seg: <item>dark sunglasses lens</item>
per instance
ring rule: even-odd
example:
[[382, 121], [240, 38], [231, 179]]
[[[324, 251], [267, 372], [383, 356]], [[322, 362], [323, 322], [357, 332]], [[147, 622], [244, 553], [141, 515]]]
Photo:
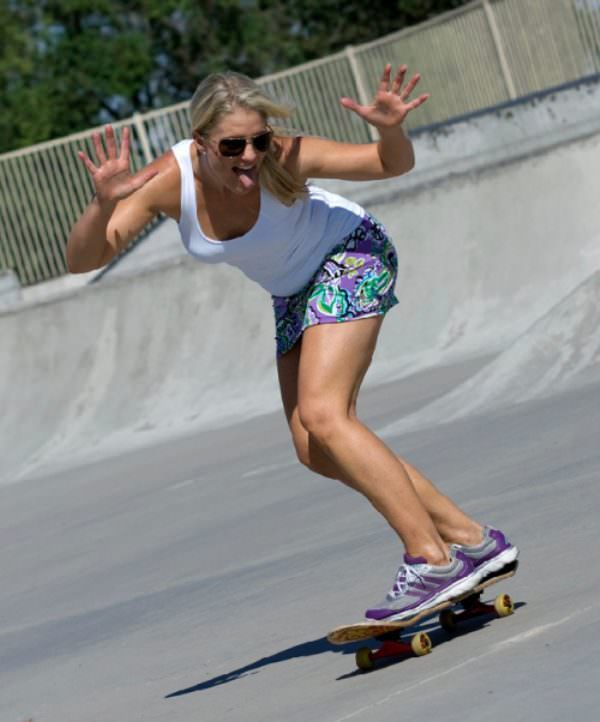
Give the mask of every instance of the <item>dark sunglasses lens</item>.
[[222, 139], [219, 143], [219, 151], [223, 156], [232, 157], [242, 154], [245, 148], [246, 142], [244, 138], [231, 138], [227, 139]]
[[[234, 157], [242, 154], [245, 150], [246, 142], [246, 138], [224, 138], [219, 143], [219, 151], [223, 156], [230, 157]], [[252, 138], [252, 145], [257, 152], [266, 152], [270, 146], [272, 135], [271, 130], [266, 132]]]
[[266, 132], [253, 138], [253, 145], [256, 151], [261, 152], [265, 152], [269, 149], [271, 141], [272, 135], [273, 134], [269, 131]]

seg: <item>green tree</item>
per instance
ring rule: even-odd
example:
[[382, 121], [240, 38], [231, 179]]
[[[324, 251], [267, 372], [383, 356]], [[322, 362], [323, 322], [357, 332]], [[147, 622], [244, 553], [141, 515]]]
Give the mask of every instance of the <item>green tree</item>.
[[324, 56], [345, 46], [370, 40], [464, 3], [465, 0], [345, 0], [92, 0], [0, 0], [0, 152], [130, 116], [134, 112], [160, 107], [189, 98], [200, 79], [208, 73], [228, 68], [256, 77]]
[[465, 4], [467, 0], [369, 0], [343, 2], [343, 0], [288, 0], [282, 3], [266, 0], [260, 5], [267, 6], [282, 5], [286, 8], [288, 27], [295, 30], [295, 42], [299, 45], [303, 60], [313, 59], [342, 49], [346, 46], [366, 42], [426, 20], [446, 11], [454, 9]]
[[31, 2], [26, 0], [10, 2], [12, 19], [18, 23], [20, 35], [26, 36], [25, 55], [18, 68], [14, 68], [14, 59], [4, 48], [3, 57], [14, 69], [10, 76], [4, 75], [4, 82], [0, 92], [3, 101], [0, 118], [3, 146], [16, 147], [79, 130], [101, 120], [119, 118], [124, 110], [131, 110], [131, 100], [143, 85], [152, 67], [150, 38], [140, 27], [126, 26], [126, 18], [115, 11], [116, 3], [97, 1], [92, 12], [89, 8], [90, 4], [87, 0], [59, 0], [55, 2]]

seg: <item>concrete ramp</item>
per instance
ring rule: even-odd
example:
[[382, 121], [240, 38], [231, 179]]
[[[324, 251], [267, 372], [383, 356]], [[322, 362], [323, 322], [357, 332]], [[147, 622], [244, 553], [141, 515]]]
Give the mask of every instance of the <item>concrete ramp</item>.
[[597, 271], [517, 339], [510, 347], [472, 377], [452, 391], [420, 410], [380, 430], [385, 436], [394, 435], [455, 420], [466, 416], [547, 396], [590, 383], [600, 382], [600, 271]]
[[[598, 278], [594, 273], [600, 266], [600, 90], [598, 84], [581, 86], [420, 134], [415, 140], [417, 169], [406, 177], [372, 184], [324, 183], [360, 201], [386, 224], [395, 240], [401, 261], [397, 292], [401, 304], [388, 315], [367, 384], [376, 384], [441, 364], [505, 352], [495, 363], [454, 393], [423, 412], [419, 423], [431, 423], [499, 403], [510, 403], [581, 381], [597, 362]], [[0, 483], [153, 444], [168, 438], [220, 427], [270, 411], [279, 405], [274, 358], [273, 323], [269, 296], [233, 268], [205, 266], [182, 254], [174, 224], [166, 224], [98, 282], [41, 303], [26, 303], [0, 313]]]
[[65, 298], [3, 316], [0, 391], [4, 412], [0, 417], [2, 481], [10, 481], [60, 457], [66, 465], [81, 459], [117, 453], [207, 425], [221, 425], [273, 409], [278, 400], [273, 371], [273, 332], [269, 298], [232, 268], [203, 268], [189, 259], [136, 276], [121, 277], [83, 289]]

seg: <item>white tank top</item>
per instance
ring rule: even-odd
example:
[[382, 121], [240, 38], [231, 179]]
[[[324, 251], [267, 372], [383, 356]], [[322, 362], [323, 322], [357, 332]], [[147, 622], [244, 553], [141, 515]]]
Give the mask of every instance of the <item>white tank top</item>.
[[206, 236], [200, 226], [197, 213], [195, 184], [190, 149], [192, 141], [188, 139], [173, 145], [172, 150], [180, 168], [181, 182], [181, 204], [179, 230], [185, 247], [190, 254], [206, 262], [213, 263], [224, 262], [240, 268], [248, 277], [257, 282], [272, 295], [287, 296], [298, 292], [312, 277], [329, 251], [358, 226], [365, 215], [365, 210], [360, 206], [339, 196], [312, 185], [308, 185], [308, 196], [287, 207], [261, 187], [259, 216], [255, 224], [246, 234], [224, 241], [215, 240]]

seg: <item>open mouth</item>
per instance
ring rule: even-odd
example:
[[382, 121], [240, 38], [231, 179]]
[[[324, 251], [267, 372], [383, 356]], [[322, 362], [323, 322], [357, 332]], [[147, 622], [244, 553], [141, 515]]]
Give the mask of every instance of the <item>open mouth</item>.
[[252, 188], [258, 181], [258, 170], [256, 166], [246, 168], [245, 167], [233, 167], [233, 171], [236, 175], [244, 188]]

